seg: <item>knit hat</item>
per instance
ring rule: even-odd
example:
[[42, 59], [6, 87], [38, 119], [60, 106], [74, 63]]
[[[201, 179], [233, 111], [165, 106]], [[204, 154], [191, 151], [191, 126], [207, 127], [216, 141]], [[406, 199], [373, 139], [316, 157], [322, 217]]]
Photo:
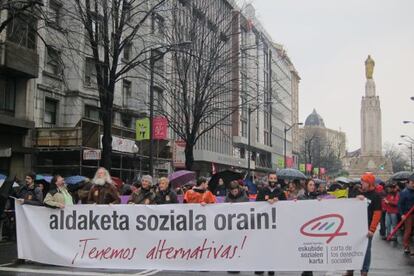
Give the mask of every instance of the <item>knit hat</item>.
[[367, 173], [369, 172], [365, 173], [361, 176], [361, 181], [365, 182], [369, 184], [369, 190], [371, 190], [375, 189], [375, 176], [371, 173]]
[[152, 187], [153, 181], [153, 179], [151, 175], [143, 175], [141, 181], [141, 182], [145, 180], [149, 182]]

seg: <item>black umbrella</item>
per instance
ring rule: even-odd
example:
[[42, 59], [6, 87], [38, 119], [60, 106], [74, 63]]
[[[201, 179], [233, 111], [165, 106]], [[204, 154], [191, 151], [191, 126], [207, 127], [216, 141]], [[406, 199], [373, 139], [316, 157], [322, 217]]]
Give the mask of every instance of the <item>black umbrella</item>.
[[3, 214], [8, 198], [12, 193], [12, 187], [14, 183], [14, 178], [8, 177], [10, 178], [6, 179], [0, 188], [0, 216]]
[[243, 179], [243, 174], [241, 173], [236, 172], [228, 170], [225, 171], [219, 172], [213, 175], [210, 180], [208, 184], [210, 190], [213, 191], [215, 190], [218, 184], [219, 180], [219, 179], [223, 179], [223, 180], [227, 187], [229, 185], [231, 181], [236, 180]]
[[281, 169], [276, 172], [279, 179], [283, 179], [292, 180], [296, 179], [303, 180], [307, 179], [306, 175], [305, 175], [301, 172], [299, 170], [288, 168], [284, 169]]
[[409, 171], [401, 171], [399, 172], [398, 172], [392, 175], [391, 178], [393, 180], [408, 180], [408, 179], [413, 173]]

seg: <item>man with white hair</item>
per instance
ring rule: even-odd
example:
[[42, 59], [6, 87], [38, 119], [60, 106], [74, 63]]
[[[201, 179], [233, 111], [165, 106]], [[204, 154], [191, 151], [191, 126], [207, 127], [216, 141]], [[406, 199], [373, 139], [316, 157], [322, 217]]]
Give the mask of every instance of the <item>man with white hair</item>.
[[108, 171], [104, 167], [100, 167], [97, 171], [92, 181], [93, 185], [89, 193], [88, 199], [88, 203], [97, 204], [119, 204], [120, 200], [118, 192], [116, 188], [112, 183], [112, 180]]
[[156, 195], [154, 190], [153, 189], [152, 184], [153, 186], [153, 180], [151, 176], [149, 175], [143, 175], [141, 181], [141, 187], [136, 191], [132, 193], [130, 199], [128, 200], [128, 204], [156, 204], [155, 199], [156, 199]]

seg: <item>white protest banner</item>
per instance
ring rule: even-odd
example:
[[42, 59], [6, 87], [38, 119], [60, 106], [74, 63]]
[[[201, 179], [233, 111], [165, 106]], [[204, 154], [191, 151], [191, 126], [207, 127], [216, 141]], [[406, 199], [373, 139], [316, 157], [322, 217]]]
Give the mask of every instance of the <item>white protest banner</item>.
[[48, 264], [86, 268], [137, 269], [223, 271], [229, 270], [246, 271], [258, 270], [273, 271], [321, 271], [355, 269], [361, 269], [367, 245], [367, 202], [353, 199], [342, 200], [302, 201], [288, 201], [271, 204], [266, 202], [254, 203], [216, 204], [204, 206], [191, 204], [171, 205], [85, 205], [69, 206], [62, 210], [43, 207], [16, 204], [18, 251], [19, 258]]

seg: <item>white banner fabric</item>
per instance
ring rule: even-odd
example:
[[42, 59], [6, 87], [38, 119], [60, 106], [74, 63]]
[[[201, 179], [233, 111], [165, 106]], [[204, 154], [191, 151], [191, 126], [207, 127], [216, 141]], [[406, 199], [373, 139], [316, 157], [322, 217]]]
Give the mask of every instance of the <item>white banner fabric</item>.
[[354, 269], [361, 270], [367, 245], [367, 202], [355, 199], [335, 200], [285, 201], [272, 204], [265, 202], [202, 205], [193, 204], [165, 205], [77, 205], [59, 209], [16, 204], [18, 251], [19, 258], [49, 264], [65, 266], [88, 268], [223, 271], [231, 270], [244, 271], [324, 271]]

